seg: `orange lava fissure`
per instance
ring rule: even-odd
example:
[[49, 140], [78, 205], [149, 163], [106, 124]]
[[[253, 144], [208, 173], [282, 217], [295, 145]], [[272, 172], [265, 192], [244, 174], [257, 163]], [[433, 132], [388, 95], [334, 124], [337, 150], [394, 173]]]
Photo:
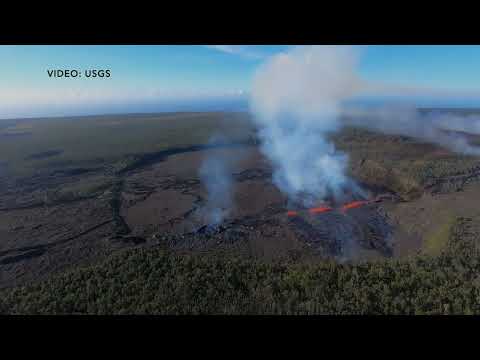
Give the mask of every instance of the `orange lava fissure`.
[[310, 214], [315, 214], [327, 212], [333, 210], [332, 208], [328, 207], [318, 207], [309, 209]]
[[360, 207], [369, 203], [369, 201], [353, 201], [355, 202], [348, 203], [344, 205], [343, 205], [341, 209], [344, 211], [348, 211], [347, 210]]
[[[351, 209], [360, 207], [369, 204], [373, 202], [379, 202], [382, 200], [377, 199], [373, 199], [375, 200], [363, 201], [356, 201], [345, 204], [339, 209], [343, 212], [345, 212]], [[315, 207], [317, 208], [312, 208], [308, 209], [309, 213], [312, 214], [319, 214], [334, 210], [330, 207]], [[288, 217], [298, 216], [298, 212], [296, 211], [288, 211], [287, 214]]]

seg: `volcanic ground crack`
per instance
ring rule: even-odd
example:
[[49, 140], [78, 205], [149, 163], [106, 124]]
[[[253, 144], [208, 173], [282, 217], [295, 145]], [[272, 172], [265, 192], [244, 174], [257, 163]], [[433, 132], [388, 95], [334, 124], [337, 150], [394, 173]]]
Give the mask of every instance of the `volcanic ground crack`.
[[54, 242], [32, 246], [11, 249], [0, 252], [0, 257], [11, 253], [26, 252], [30, 253], [5, 258], [0, 260], [0, 264], [5, 264], [9, 263], [14, 262], [14, 259], [21, 260], [26, 257], [32, 257], [30, 256], [24, 256], [32, 253], [32, 251], [37, 254], [40, 255], [47, 250], [53, 247], [70, 242], [104, 226], [114, 221], [114, 219], [110, 219], [87, 229], [82, 232], [67, 238], [59, 240]]

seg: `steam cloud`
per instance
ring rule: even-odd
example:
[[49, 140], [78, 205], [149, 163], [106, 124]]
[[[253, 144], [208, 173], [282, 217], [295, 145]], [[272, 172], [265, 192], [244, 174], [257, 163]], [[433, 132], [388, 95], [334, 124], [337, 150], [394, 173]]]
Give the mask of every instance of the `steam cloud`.
[[480, 118], [433, 113], [420, 115], [415, 108], [382, 107], [377, 109], [345, 108], [344, 104], [355, 97], [367, 93], [372, 84], [365, 84], [357, 74], [357, 54], [353, 48], [344, 46], [310, 46], [295, 48], [288, 52], [272, 57], [255, 73], [250, 104], [254, 119], [259, 129], [259, 135], [262, 142], [261, 149], [274, 165], [274, 182], [292, 201], [301, 202], [308, 206], [329, 196], [341, 197], [343, 190], [348, 189], [355, 194], [365, 196], [362, 190], [345, 175], [349, 157], [338, 152], [327, 136], [346, 125], [354, 125], [383, 133], [409, 136], [424, 141], [441, 145], [455, 152], [472, 155], [480, 155], [480, 148], [470, 145], [467, 138], [457, 131], [480, 134]]
[[298, 48], [286, 53], [280, 54], [272, 58], [259, 69], [255, 76], [252, 91], [251, 107], [254, 115], [254, 120], [260, 129], [259, 134], [262, 141], [261, 151], [272, 161], [274, 168], [273, 180], [280, 190], [288, 195], [291, 200], [310, 206], [328, 196], [340, 196], [345, 188], [361, 191], [345, 174], [348, 159], [346, 155], [337, 151], [332, 143], [327, 139], [327, 135], [338, 130], [342, 124], [338, 118], [341, 102], [355, 95], [360, 88], [361, 82], [355, 73], [356, 57], [351, 47], [312, 46]]

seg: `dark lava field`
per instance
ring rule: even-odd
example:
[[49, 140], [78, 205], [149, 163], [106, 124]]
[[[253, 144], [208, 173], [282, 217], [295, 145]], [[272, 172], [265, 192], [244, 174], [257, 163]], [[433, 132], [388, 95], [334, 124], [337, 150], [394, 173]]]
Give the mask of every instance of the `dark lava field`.
[[[231, 133], [240, 136], [229, 136], [230, 142], [216, 146], [207, 146], [208, 133], [179, 140], [189, 123], [192, 134], [196, 128], [209, 128], [202, 122], [217, 117], [208, 127], [215, 130], [225, 122], [224, 115], [213, 114], [192, 120], [192, 115], [176, 114], [182, 121], [166, 126], [162, 118], [145, 120], [145, 133], [151, 133], [151, 122], [162, 121], [163, 127], [155, 130], [164, 135], [160, 148], [154, 140], [147, 146], [142, 133], [134, 134], [136, 151], [129, 149], [130, 140], [127, 135], [131, 119], [95, 119], [99, 127], [110, 127], [109, 135], [120, 132], [126, 151], [110, 156], [99, 144], [99, 155], [80, 159], [74, 157], [75, 152], [59, 141], [38, 151], [20, 156], [29, 164], [27, 169], [12, 170], [11, 159], [0, 159], [0, 207], [0, 287], [9, 287], [40, 279], [73, 266], [94, 263], [115, 252], [134, 247], [164, 246], [179, 252], [225, 251], [268, 261], [279, 259], [298, 262], [314, 262], [326, 258], [341, 262], [376, 261], [387, 258], [407, 257], [419, 253], [438, 253], [444, 245], [451, 221], [458, 216], [478, 217], [480, 213], [480, 159], [457, 155], [433, 145], [420, 143], [406, 137], [381, 135], [361, 130], [348, 128], [331, 140], [349, 155], [351, 177], [357, 181], [368, 194], [368, 199], [348, 199], [344, 201], [369, 200], [366, 204], [343, 211], [338, 207], [343, 204], [332, 204], [332, 211], [317, 213], [301, 208], [292, 209], [287, 200], [272, 183], [272, 166], [259, 150], [255, 135], [250, 128], [239, 131], [241, 124]], [[206, 189], [198, 175], [203, 159], [215, 153], [236, 160], [233, 177], [232, 206], [223, 222], [217, 226], [211, 226], [205, 211], [207, 196]], [[17, 127], [34, 134], [40, 122]], [[28, 141], [28, 134], [20, 141]], [[295, 216], [287, 215], [294, 209]]]

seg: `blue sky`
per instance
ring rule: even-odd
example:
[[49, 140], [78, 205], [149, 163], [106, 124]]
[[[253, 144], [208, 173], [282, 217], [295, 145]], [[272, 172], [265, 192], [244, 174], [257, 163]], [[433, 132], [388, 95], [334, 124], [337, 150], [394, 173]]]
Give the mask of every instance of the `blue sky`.
[[368, 79], [397, 84], [402, 84], [414, 87], [464, 91], [480, 91], [480, 46], [451, 46], [416, 45], [412, 46], [366, 46], [360, 69], [363, 75]]
[[[50, 116], [114, 112], [169, 111], [187, 109], [186, 104], [193, 110], [207, 104], [227, 107], [237, 100], [244, 100], [248, 94], [255, 69], [270, 56], [288, 50], [289, 46], [235, 46], [227, 45], [207, 46], [194, 45], [190, 46], [0, 46], [0, 118], [40, 116]], [[386, 85], [389, 90], [387, 95], [414, 102], [426, 106], [480, 106], [480, 46], [359, 46], [359, 74], [367, 81]], [[113, 75], [107, 79], [52, 79], [47, 76], [46, 70], [51, 68], [92, 69], [110, 69]]]

